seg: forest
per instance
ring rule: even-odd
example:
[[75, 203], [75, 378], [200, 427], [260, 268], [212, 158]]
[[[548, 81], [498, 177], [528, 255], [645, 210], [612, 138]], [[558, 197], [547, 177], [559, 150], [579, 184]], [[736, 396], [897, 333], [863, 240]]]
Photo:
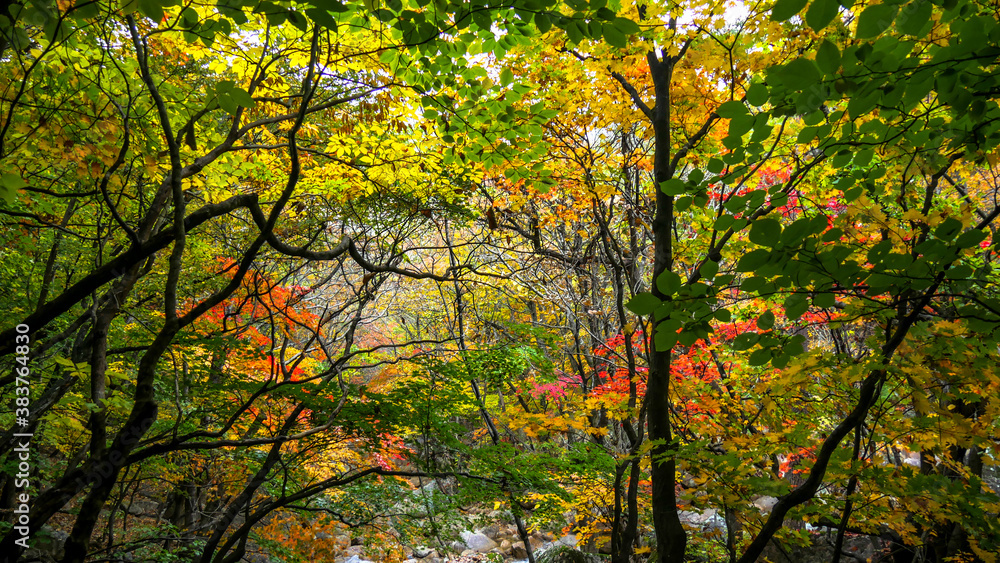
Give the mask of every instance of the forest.
[[0, 480], [0, 561], [237, 563], [403, 561], [743, 563], [999, 563], [1000, 550], [1000, 3], [977, 0], [0, 0]]

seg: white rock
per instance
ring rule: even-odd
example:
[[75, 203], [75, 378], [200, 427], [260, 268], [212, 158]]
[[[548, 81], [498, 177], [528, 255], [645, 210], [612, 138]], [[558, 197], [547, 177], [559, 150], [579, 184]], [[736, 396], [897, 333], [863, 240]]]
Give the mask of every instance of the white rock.
[[469, 532], [467, 531], [460, 534], [466, 546], [470, 549], [480, 553], [486, 553], [497, 547], [496, 543], [484, 534], [475, 532]]
[[752, 502], [754, 505], [763, 512], [770, 512], [774, 505], [778, 502], [777, 498], [769, 496], [762, 496]]

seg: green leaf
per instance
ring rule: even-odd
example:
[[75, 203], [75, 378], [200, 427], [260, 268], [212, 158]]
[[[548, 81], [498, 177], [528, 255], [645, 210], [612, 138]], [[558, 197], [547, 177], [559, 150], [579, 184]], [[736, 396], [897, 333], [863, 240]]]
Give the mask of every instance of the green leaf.
[[671, 196], [679, 195], [685, 191], [685, 185], [684, 181], [676, 178], [661, 182], [661, 191], [665, 194]]
[[756, 322], [757, 326], [762, 330], [767, 330], [771, 329], [774, 325], [775, 321], [775, 314], [771, 311], [767, 311], [759, 317]]
[[577, 44], [581, 42], [584, 38], [584, 31], [579, 21], [571, 21], [565, 28], [567, 35], [572, 43]]
[[288, 10], [287, 15], [288, 21], [295, 27], [301, 31], [305, 32], [308, 28], [308, 20], [303, 14], [293, 10]]
[[672, 349], [676, 344], [679, 336], [675, 328], [668, 325], [668, 321], [657, 326], [654, 332], [654, 344], [659, 351], [666, 351]]
[[896, 18], [896, 27], [901, 34], [921, 37], [924, 33], [925, 27], [929, 22], [932, 12], [932, 3], [927, 0], [917, 0], [907, 5]]
[[659, 299], [650, 293], [646, 292], [642, 292], [635, 295], [625, 304], [626, 308], [639, 315], [643, 316], [651, 314], [661, 303]]
[[626, 35], [632, 35], [640, 32], [641, 30], [640, 26], [635, 22], [627, 18], [619, 17], [614, 19], [612, 23], [619, 31]]
[[816, 63], [826, 76], [830, 76], [836, 74], [840, 67], [841, 63], [841, 55], [839, 49], [831, 42], [827, 39], [824, 39], [817, 51], [816, 58]]
[[777, 220], [769, 218], [763, 218], [757, 220], [752, 223], [748, 237], [750, 241], [763, 246], [774, 247], [779, 241], [782, 228], [780, 223]]
[[945, 274], [948, 279], [956, 280], [967, 279], [973, 274], [974, 270], [968, 265], [958, 265], [952, 267], [945, 271]]
[[981, 230], [971, 230], [961, 234], [956, 241], [956, 245], [960, 248], [969, 248], [977, 245], [987, 238], [987, 233]]
[[675, 210], [678, 212], [683, 212], [687, 210], [693, 202], [693, 197], [689, 196], [684, 196], [678, 198], [675, 202]]
[[[615, 12], [603, 6], [598, 8], [595, 15], [598, 18], [607, 21], [613, 21], [617, 16]], [[601, 0], [599, 1], [605, 1]]]
[[737, 351], [744, 351], [749, 349], [759, 341], [760, 335], [753, 332], [745, 332], [736, 336], [733, 341], [733, 348]]
[[787, 20], [799, 13], [807, 5], [807, 0], [777, 0], [774, 5], [771, 12], [771, 20], [778, 22]]
[[813, 0], [806, 14], [806, 22], [814, 31], [819, 31], [826, 27], [836, 16], [838, 12], [839, 4], [838, 0]]
[[754, 106], [761, 106], [768, 102], [769, 96], [768, 88], [764, 84], [758, 83], [750, 86], [746, 93], [746, 98], [747, 102]]
[[508, 86], [513, 82], [514, 76], [512, 70], [509, 68], [504, 68], [501, 72], [499, 77], [500, 81], [503, 86]]
[[720, 105], [716, 110], [716, 112], [720, 117], [730, 119], [742, 116], [747, 114], [747, 110], [743, 102], [736, 100], [730, 100]]
[[751, 353], [747, 361], [750, 366], [761, 366], [766, 364], [772, 359], [772, 350], [768, 348], [762, 348], [764, 349], [759, 349]]
[[550, 17], [547, 13], [539, 12], [534, 15], [534, 21], [535, 25], [540, 33], [545, 33], [550, 30], [552, 26], [552, 22]]
[[756, 292], [768, 283], [766, 278], [762, 277], [755, 277], [746, 278], [740, 285], [740, 290], [744, 292]]
[[816, 64], [811, 60], [800, 57], [792, 61], [780, 68], [779, 75], [786, 86], [797, 91], [806, 91], [812, 86], [820, 82], [822, 77]]
[[246, 90], [239, 87], [232, 87], [228, 93], [236, 103], [240, 106], [247, 108], [254, 107], [255, 101]]
[[963, 224], [961, 221], [952, 217], [947, 217], [935, 230], [935, 234], [939, 239], [950, 240], [956, 236], [961, 231]]
[[[317, 8], [309, 8], [304, 12], [316, 25], [330, 30], [336, 32], [338, 24], [336, 20], [332, 17], [330, 13], [325, 10]], [[391, 50], [387, 50], [382, 54], [389, 53], [395, 54], [395, 51]]]
[[658, 290], [665, 295], [673, 295], [679, 290], [682, 284], [682, 279], [677, 273], [670, 271], [666, 271], [657, 276], [656, 283]]
[[138, 6], [140, 13], [153, 20], [158, 23], [163, 19], [164, 15], [163, 6], [161, 2], [157, 0], [138, 0]]
[[856, 33], [856, 37], [860, 39], [872, 38], [876, 37], [889, 28], [895, 18], [897, 6], [887, 4], [870, 5], [859, 15]]
[[762, 266], [768, 262], [770, 258], [770, 251], [766, 249], [756, 249], [744, 255], [739, 261], [736, 268], [740, 272], [751, 272]]
[[836, 303], [836, 294], [829, 292], [823, 292], [821, 293], [816, 293], [813, 297], [813, 305], [820, 308], [832, 308]]
[[787, 318], [791, 320], [795, 320], [802, 316], [808, 309], [809, 303], [804, 293], [793, 293], [786, 298], [783, 304]]
[[0, 177], [0, 199], [3, 199], [8, 205], [13, 204], [16, 200], [17, 190], [28, 186], [26, 182], [18, 175], [10, 173], [3, 173]]
[[740, 138], [753, 128], [755, 120], [754, 116], [745, 114], [740, 116], [735, 117], [730, 120], [728, 132], [729, 136]]
[[227, 92], [225, 93], [220, 93], [217, 97], [219, 105], [223, 110], [232, 115], [238, 112], [239, 106], [230, 94]]
[[699, 269], [701, 276], [707, 279], [711, 279], [715, 277], [719, 270], [719, 264], [710, 259], [705, 261]]
[[627, 46], [627, 36], [620, 31], [617, 27], [610, 23], [604, 23], [601, 28], [602, 30], [602, 35], [604, 39], [609, 45], [620, 48], [623, 48]]

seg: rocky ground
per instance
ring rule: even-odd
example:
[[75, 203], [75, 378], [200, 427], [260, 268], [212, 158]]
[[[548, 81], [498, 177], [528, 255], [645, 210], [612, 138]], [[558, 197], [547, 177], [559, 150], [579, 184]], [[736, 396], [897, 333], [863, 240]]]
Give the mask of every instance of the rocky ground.
[[[514, 526], [509, 524], [501, 525], [494, 524], [475, 530], [468, 530], [461, 533], [461, 539], [450, 543], [447, 550], [427, 547], [406, 548], [404, 552], [408, 558], [403, 563], [457, 563], [490, 562], [522, 563], [527, 561], [527, 552]], [[577, 547], [577, 537], [571, 534], [556, 538], [552, 533], [536, 533], [529, 535], [529, 543], [537, 559], [544, 552], [560, 546], [572, 548]], [[366, 558], [366, 548], [362, 545], [348, 547], [333, 563], [378, 563], [374, 560]]]

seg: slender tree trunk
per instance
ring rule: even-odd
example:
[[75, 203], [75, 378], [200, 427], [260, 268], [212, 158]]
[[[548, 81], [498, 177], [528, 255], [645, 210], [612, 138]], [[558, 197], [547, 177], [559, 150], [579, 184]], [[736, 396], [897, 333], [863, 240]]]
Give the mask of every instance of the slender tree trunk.
[[[676, 505], [676, 452], [669, 415], [670, 409], [669, 387], [672, 358], [672, 350], [660, 350], [650, 344], [650, 364], [646, 396], [650, 439], [653, 443], [650, 453], [651, 459], [653, 524], [656, 532], [658, 561], [662, 563], [682, 563], [685, 557], [687, 536], [678, 516]], [[646, 55], [653, 79], [656, 100], [652, 113], [655, 140], [654, 165], [655, 196], [656, 208], [653, 222], [654, 244], [654, 258], [652, 292], [659, 299], [666, 300], [671, 297], [662, 293], [655, 282], [658, 277], [672, 269], [673, 262], [672, 247], [673, 197], [665, 194], [659, 187], [674, 174], [671, 168], [670, 85], [675, 59], [668, 57], [661, 61], [654, 51]], [[655, 333], [662, 328], [654, 320], [650, 343], [655, 342]]]

